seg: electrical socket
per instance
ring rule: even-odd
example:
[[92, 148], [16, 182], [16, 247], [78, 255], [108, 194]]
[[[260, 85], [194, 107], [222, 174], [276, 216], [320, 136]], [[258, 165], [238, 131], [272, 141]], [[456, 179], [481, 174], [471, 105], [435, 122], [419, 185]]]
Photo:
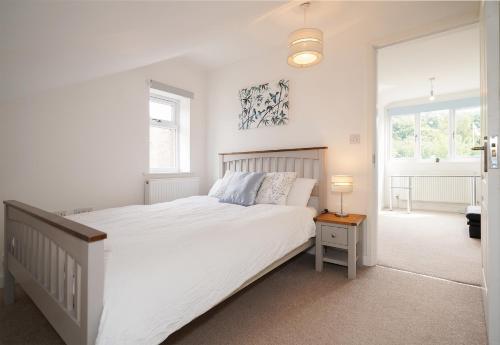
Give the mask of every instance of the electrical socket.
[[360, 134], [351, 134], [349, 140], [350, 144], [360, 144]]

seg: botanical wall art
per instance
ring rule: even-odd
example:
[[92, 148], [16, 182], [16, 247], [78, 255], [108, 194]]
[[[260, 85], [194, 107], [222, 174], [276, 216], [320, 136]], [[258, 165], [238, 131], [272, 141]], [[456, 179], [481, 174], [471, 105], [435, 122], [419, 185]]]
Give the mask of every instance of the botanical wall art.
[[282, 79], [275, 83], [267, 83], [249, 87], [240, 90], [239, 95], [242, 111], [239, 115], [239, 129], [247, 129], [270, 126], [284, 125], [288, 123], [288, 119], [289, 102], [288, 98], [289, 90], [289, 80]]

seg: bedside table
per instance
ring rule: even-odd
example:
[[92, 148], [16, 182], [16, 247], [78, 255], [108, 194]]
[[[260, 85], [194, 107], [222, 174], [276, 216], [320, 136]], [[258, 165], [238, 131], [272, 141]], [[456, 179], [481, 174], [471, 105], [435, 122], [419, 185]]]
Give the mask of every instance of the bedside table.
[[332, 213], [324, 213], [319, 215], [315, 218], [316, 224], [316, 258], [315, 263], [316, 271], [322, 272], [324, 262], [332, 263], [348, 267], [348, 278], [352, 279], [356, 278], [356, 266], [358, 258], [358, 253], [363, 253], [362, 242], [366, 216], [358, 214], [351, 214], [346, 217], [339, 217]]

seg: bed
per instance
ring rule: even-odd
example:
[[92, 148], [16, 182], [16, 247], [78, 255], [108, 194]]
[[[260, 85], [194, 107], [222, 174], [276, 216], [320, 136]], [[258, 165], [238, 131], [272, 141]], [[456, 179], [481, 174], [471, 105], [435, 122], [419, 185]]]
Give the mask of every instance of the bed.
[[[217, 199], [206, 196], [197, 196], [154, 205], [137, 205], [97, 211], [64, 218], [16, 201], [5, 201], [5, 281], [4, 296], [6, 303], [14, 303], [14, 282], [19, 283], [67, 344], [158, 344], [170, 334], [294, 256], [312, 246], [314, 234], [314, 212], [311, 208], [273, 205], [256, 205], [249, 207], [220, 203]], [[241, 171], [295, 171], [299, 177], [314, 177], [319, 181], [311, 194], [310, 205], [319, 211], [325, 204], [326, 181], [324, 167], [325, 147], [225, 153], [219, 155], [219, 175], [223, 175], [226, 170]]]

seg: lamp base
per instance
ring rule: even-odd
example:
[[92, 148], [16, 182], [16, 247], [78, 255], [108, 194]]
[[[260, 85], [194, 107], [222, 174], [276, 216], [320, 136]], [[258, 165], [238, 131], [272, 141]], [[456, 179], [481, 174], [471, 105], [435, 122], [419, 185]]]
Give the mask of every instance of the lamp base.
[[345, 212], [335, 212], [334, 214], [339, 217], [345, 217], [349, 216], [349, 214]]

